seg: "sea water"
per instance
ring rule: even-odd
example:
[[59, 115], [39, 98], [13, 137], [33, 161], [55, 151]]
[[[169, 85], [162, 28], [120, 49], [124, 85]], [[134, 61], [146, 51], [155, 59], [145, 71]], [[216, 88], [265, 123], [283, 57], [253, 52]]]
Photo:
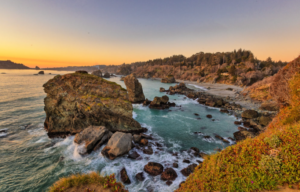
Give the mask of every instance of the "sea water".
[[[150, 109], [140, 104], [134, 104], [133, 117], [144, 127], [148, 128], [147, 134], [151, 134], [154, 139], [149, 141], [153, 146], [154, 153], [150, 155], [144, 154], [141, 150], [134, 148], [141, 156], [141, 160], [131, 160], [125, 155], [114, 160], [110, 160], [102, 156], [101, 149], [83, 157], [77, 153], [77, 145], [73, 141], [75, 136], [70, 136], [64, 139], [49, 139], [43, 127], [45, 116], [43, 100], [45, 96], [42, 85], [57, 74], [65, 74], [71, 72], [57, 71], [45, 71], [45, 75], [34, 75], [39, 71], [33, 70], [0, 70], [0, 130], [7, 130], [0, 135], [0, 191], [32, 191], [36, 192], [47, 191], [52, 184], [60, 178], [78, 173], [98, 172], [103, 175], [116, 174], [116, 178], [120, 181], [119, 171], [125, 166], [132, 184], [125, 186], [130, 191], [165, 191], [174, 191], [185, 178], [179, 171], [188, 166], [183, 160], [187, 159], [196, 164], [204, 159], [192, 157], [188, 151], [192, 147], [196, 147], [206, 153], [215, 153], [217, 148], [223, 149], [230, 145], [214, 138], [215, 133], [225, 138], [232, 137], [237, 128], [234, 124], [236, 117], [222, 113], [217, 109], [198, 104], [196, 100], [189, 99], [182, 95], [168, 95], [171, 102], [176, 102], [176, 107], [164, 110]], [[160, 176], [153, 177], [144, 172], [145, 179], [142, 183], [134, 178], [136, 174], [143, 171], [144, 166], [150, 161], [161, 163], [165, 168], [171, 167], [174, 162], [178, 162], [179, 168], [174, 168], [178, 176], [171, 186], [167, 186]], [[151, 100], [156, 96], [162, 96], [166, 94], [158, 91], [161, 86], [166, 89], [176, 84], [164, 84], [157, 80], [139, 79], [143, 87], [145, 97]], [[117, 83], [126, 88], [119, 76], [108, 79]], [[155, 142], [163, 144], [162, 151], [155, 148]], [[213, 119], [206, 118], [206, 114], [211, 114]], [[204, 139], [203, 135], [211, 136], [211, 139]], [[197, 135], [193, 132], [203, 132]], [[177, 156], [171, 155], [178, 152]]]

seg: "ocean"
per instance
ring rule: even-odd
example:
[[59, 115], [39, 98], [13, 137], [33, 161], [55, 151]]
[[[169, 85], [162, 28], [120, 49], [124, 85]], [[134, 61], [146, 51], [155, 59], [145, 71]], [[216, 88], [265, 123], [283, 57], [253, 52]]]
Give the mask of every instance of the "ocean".
[[[177, 106], [166, 110], [149, 109], [141, 104], [134, 104], [133, 117], [144, 127], [148, 128], [147, 134], [151, 134], [154, 139], [148, 142], [153, 143], [157, 142], [163, 145], [163, 151], [158, 150], [153, 144], [153, 155], [144, 154], [141, 150], [134, 148], [143, 158], [139, 160], [131, 160], [125, 155], [114, 160], [109, 160], [102, 156], [101, 149], [83, 157], [76, 152], [77, 145], [73, 142], [74, 136], [64, 138], [49, 139], [43, 127], [45, 116], [43, 99], [46, 97], [42, 85], [59, 73], [61, 75], [72, 72], [60, 71], [45, 71], [45, 75], [36, 75], [38, 70], [0, 70], [0, 192], [36, 192], [47, 191], [52, 184], [60, 178], [78, 173], [98, 172], [103, 175], [116, 174], [116, 178], [120, 181], [120, 170], [125, 167], [132, 184], [124, 186], [131, 192], [162, 191], [166, 192], [175, 190], [186, 177], [179, 171], [188, 166], [183, 160], [187, 159], [194, 163], [198, 164], [197, 160], [204, 161], [197, 157], [192, 157], [188, 151], [193, 146], [208, 154], [215, 153], [217, 148], [223, 149], [233, 143], [227, 144], [214, 138], [215, 133], [225, 138], [233, 137], [233, 133], [238, 130], [234, 123], [236, 117], [220, 112], [219, 109], [201, 105], [195, 100], [187, 98], [183, 95], [168, 95], [171, 102], [175, 102]], [[171, 167], [174, 162], [178, 162], [179, 168], [174, 168], [178, 176], [169, 187], [164, 181], [160, 180], [160, 176], [153, 177], [144, 172], [145, 179], [142, 183], [134, 178], [136, 174], [143, 171], [144, 166], [150, 161], [161, 163], [165, 168]], [[162, 96], [166, 93], [160, 93], [158, 88], [163, 87], [167, 89], [176, 84], [164, 84], [157, 80], [139, 79], [143, 87], [145, 97], [151, 100], [156, 96]], [[117, 83], [126, 88], [119, 76], [108, 79]], [[212, 115], [212, 119], [206, 118], [207, 113]], [[203, 135], [212, 136], [206, 140]], [[189, 84], [188, 88], [196, 88]], [[193, 132], [203, 132], [197, 135]], [[205, 88], [197, 87], [199, 89], [205, 90]], [[177, 156], [171, 155], [178, 152]]]

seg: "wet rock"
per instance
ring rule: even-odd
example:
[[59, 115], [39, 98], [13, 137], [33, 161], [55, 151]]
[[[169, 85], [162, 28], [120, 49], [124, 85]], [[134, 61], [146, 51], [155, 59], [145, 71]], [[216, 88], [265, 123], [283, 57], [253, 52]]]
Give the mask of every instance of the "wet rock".
[[144, 171], [153, 176], [155, 176], [160, 175], [163, 171], [164, 168], [163, 167], [160, 163], [152, 162], [148, 162], [148, 164], [144, 166]]
[[161, 86], [160, 91], [161, 92], [166, 92], [165, 88], [162, 88]]
[[203, 162], [199, 160], [197, 160], [195, 161], [199, 163], [197, 164], [202, 164]]
[[144, 106], [148, 106], [152, 101], [148, 100], [147, 98], [143, 103]]
[[151, 140], [153, 139], [152, 136], [141, 133], [141, 135], [140, 133], [141, 137], [146, 139]]
[[197, 166], [197, 164], [193, 164], [189, 165], [189, 166], [185, 168], [180, 171], [183, 175], [187, 177], [192, 173], [193, 173], [195, 169]]
[[199, 116], [199, 114], [195, 113], [194, 114], [195, 116]]
[[101, 70], [97, 70], [95, 71], [94, 71], [90, 74], [95, 75], [99, 77], [102, 77], [102, 71]]
[[205, 104], [206, 105], [211, 107], [215, 107], [216, 106], [216, 102], [215, 102], [212, 100], [207, 100]]
[[132, 135], [129, 133], [115, 132], [109, 140], [107, 144], [104, 148], [101, 153], [105, 156], [112, 160], [119, 156], [120, 156], [127, 153], [131, 150], [132, 146]]
[[201, 158], [204, 158], [208, 156], [209, 155], [203, 152], [200, 152], [199, 155]]
[[169, 75], [165, 78], [162, 78], [161, 81], [163, 83], [175, 83], [176, 82], [174, 76], [173, 75]]
[[148, 145], [148, 140], [143, 138], [143, 139], [140, 140], [140, 144], [145, 146]]
[[145, 179], [144, 174], [143, 176], [143, 172], [138, 173], [136, 175], [136, 179], [139, 181], [144, 181]]
[[184, 83], [180, 83], [180, 84], [173, 86], [175, 87], [170, 86], [169, 91], [169, 92], [171, 95], [174, 94], [178, 93], [179, 94], [184, 94], [188, 92], [193, 91], [192, 89], [187, 88], [185, 84]]
[[166, 185], [170, 186], [173, 182], [172, 181], [168, 181], [167, 180]]
[[188, 163], [189, 165], [190, 161], [191, 160], [186, 159], [185, 160], [184, 158], [183, 163]]
[[238, 121], [235, 121], [234, 124], [237, 125], [241, 125], [242, 122]]
[[44, 75], [44, 71], [39, 71], [38, 74]]
[[120, 173], [121, 177], [121, 181], [125, 184], [130, 184], [131, 182], [127, 174], [127, 172], [125, 168], [123, 168]]
[[219, 135], [215, 134], [215, 138], [221, 140], [226, 143], [230, 143], [230, 142]]
[[241, 130], [243, 131], [239, 131], [234, 133], [234, 137], [236, 141], [240, 141], [245, 139], [248, 138], [254, 138], [255, 136], [256, 135], [252, 132], [245, 130]]
[[212, 118], [212, 115], [209, 114], [205, 116], [208, 118]]
[[230, 112], [226, 109], [222, 108], [221, 110], [220, 108], [220, 112], [224, 113], [228, 113]]
[[144, 154], [152, 155], [153, 154], [153, 150], [152, 147], [146, 147], [148, 148], [144, 148], [143, 151]]
[[178, 176], [176, 172], [173, 168], [166, 168], [161, 175], [161, 180], [170, 180], [174, 181]]
[[259, 117], [258, 116], [258, 112], [254, 110], [246, 110], [242, 112], [241, 117], [248, 119], [251, 119]]
[[162, 145], [160, 143], [156, 142], [155, 141], [155, 145], [158, 147], [162, 147]]
[[178, 163], [173, 163], [173, 167], [176, 168], [178, 168]]
[[168, 109], [170, 107], [174, 107], [175, 105], [175, 103], [171, 103], [167, 101], [169, 101], [169, 97], [165, 95], [166, 96], [159, 97], [155, 97], [152, 102], [151, 102], [149, 107], [155, 109]]
[[141, 135], [134, 134], [133, 136], [133, 140], [135, 143], [139, 143], [141, 139]]
[[106, 72], [103, 76], [105, 78], [110, 78], [111, 75], [110, 74]]
[[145, 99], [145, 98], [142, 87], [141, 83], [138, 80], [135, 75], [136, 74], [132, 74], [130, 75], [129, 75], [124, 78], [124, 82], [126, 86], [128, 94], [129, 100], [130, 101], [133, 103], [142, 103]]
[[206, 136], [208, 135], [202, 137], [206, 139], [211, 139], [211, 136]]
[[[74, 141], [75, 143], [79, 144], [79, 145], [84, 143], [84, 146], [82, 147], [77, 147], [79, 154], [83, 155], [84, 154], [89, 153], [93, 150], [96, 145], [99, 145], [101, 147], [102, 144], [108, 140], [111, 136], [111, 134], [108, 129], [107, 129], [103, 126], [89, 126], [89, 127], [85, 129], [81, 132], [77, 134], [76, 135]], [[97, 147], [96, 150], [98, 149]]]
[[132, 159], [136, 159], [141, 156], [135, 151], [131, 152], [133, 153], [129, 153], [128, 158]]
[[63, 134], [75, 134], [81, 132], [90, 125], [99, 126], [104, 126], [109, 130], [113, 132], [119, 131], [124, 132], [142, 132], [143, 130], [140, 124], [132, 118], [132, 113], [133, 109], [132, 105], [128, 100], [128, 96], [127, 91], [117, 84], [93, 75], [81, 73], [73, 73], [69, 74], [56, 76], [43, 85], [48, 97], [44, 98], [46, 117], [44, 126], [49, 136]]
[[192, 147], [190, 148], [193, 152], [198, 153], [201, 151], [199, 149], [195, 147]]

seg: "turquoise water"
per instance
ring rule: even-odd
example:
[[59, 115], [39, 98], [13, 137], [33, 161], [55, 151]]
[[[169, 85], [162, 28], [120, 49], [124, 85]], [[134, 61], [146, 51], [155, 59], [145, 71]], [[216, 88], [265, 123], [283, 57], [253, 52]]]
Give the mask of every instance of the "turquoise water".
[[[45, 75], [34, 76], [35, 70], [0, 70], [0, 130], [7, 129], [7, 133], [0, 133], [0, 191], [47, 191], [48, 187], [61, 177], [76, 173], [84, 173], [92, 171], [97, 171], [104, 175], [115, 173], [119, 180], [119, 170], [126, 168], [132, 183], [126, 186], [130, 191], [174, 191], [185, 178], [179, 171], [189, 165], [181, 161], [187, 159], [194, 163], [202, 158], [192, 158], [187, 151], [190, 147], [196, 147], [207, 153], [213, 153], [216, 148], [224, 148], [229, 145], [215, 139], [205, 140], [203, 136], [194, 134], [199, 131], [206, 135], [212, 136], [216, 133], [224, 137], [232, 137], [237, 128], [234, 124], [235, 117], [220, 113], [218, 109], [210, 108], [199, 104], [193, 100], [181, 95], [169, 95], [171, 102], [175, 102], [179, 107], [175, 107], [168, 110], [159, 110], [151, 109], [135, 103], [133, 117], [149, 130], [149, 134], [152, 134], [155, 140], [151, 141], [163, 144], [163, 152], [153, 147], [154, 155], [145, 155], [139, 149], [134, 149], [142, 156], [143, 160], [132, 160], [124, 156], [111, 161], [104, 158], [100, 153], [101, 149], [86, 156], [81, 156], [76, 152], [77, 145], [73, 143], [74, 135], [63, 139], [49, 139], [43, 128], [43, 124], [45, 116], [43, 100], [45, 96], [42, 85], [56, 74], [64, 74], [69, 72], [46, 71]], [[142, 171], [144, 166], [149, 160], [161, 163], [166, 167], [171, 167], [173, 162], [178, 162], [179, 166], [176, 170], [178, 177], [171, 186], [167, 186], [159, 177], [152, 177], [144, 173], [145, 181], [139, 182], [135, 180], [135, 174]], [[156, 80], [140, 79], [146, 98], [151, 100], [156, 96], [161, 96], [165, 94], [158, 91], [160, 87], [168, 88], [171, 84], [163, 84]], [[120, 77], [114, 77], [109, 80], [116, 82], [125, 87], [123, 82], [119, 81]], [[179, 152], [178, 156], [172, 156], [171, 152]], [[206, 118], [207, 113], [214, 117], [210, 119]], [[198, 112], [199, 116], [193, 114]]]

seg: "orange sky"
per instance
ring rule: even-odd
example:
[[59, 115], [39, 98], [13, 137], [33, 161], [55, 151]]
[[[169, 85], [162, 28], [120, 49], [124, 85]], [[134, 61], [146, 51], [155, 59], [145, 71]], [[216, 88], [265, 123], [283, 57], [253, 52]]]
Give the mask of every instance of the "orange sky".
[[43, 0], [35, 1], [28, 1], [17, 0], [0, 2], [0, 60], [10, 60], [31, 67], [39, 66], [40, 68], [47, 67], [86, 66], [101, 64], [119, 64], [167, 57], [176, 54], [182, 54], [187, 57], [198, 52], [225, 52], [240, 48], [252, 51], [257, 58], [263, 60], [270, 56], [274, 60], [291, 61], [300, 54], [299, 46], [300, 42], [300, 11], [296, 8], [300, 7], [300, 1], [289, 0], [285, 1], [273, 0], [271, 4], [269, 0], [256, 2], [233, 0], [229, 2], [215, 0], [209, 1], [188, 1], [184, 2], [175, 0], [171, 4], [155, 0], [148, 3], [130, 0], [126, 2], [74, 1], [69, 0], [63, 1], [54, 0], [50, 1]]

